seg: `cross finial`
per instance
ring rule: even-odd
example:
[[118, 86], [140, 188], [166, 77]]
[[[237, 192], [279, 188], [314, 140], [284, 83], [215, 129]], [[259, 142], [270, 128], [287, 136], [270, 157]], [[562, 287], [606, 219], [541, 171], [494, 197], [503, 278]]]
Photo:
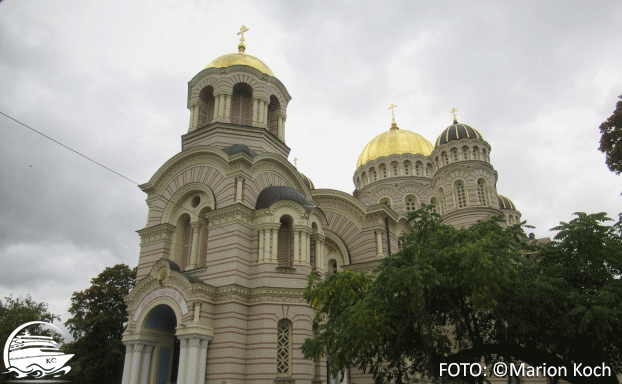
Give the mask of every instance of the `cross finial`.
[[293, 161], [294, 161], [295, 166], [297, 169], [297, 160], [299, 160], [295, 157]]
[[241, 35], [240, 42], [240, 43], [238, 46], [239, 51], [240, 53], [244, 53], [246, 47], [244, 43], [245, 39], [244, 38], [244, 32], [248, 31], [249, 29], [244, 25], [243, 25], [237, 35]]
[[453, 116], [455, 124], [456, 122], [457, 124], [457, 120], [456, 113], [458, 110], [456, 108], [452, 108], [451, 112]]
[[392, 120], [391, 129], [399, 129], [396, 124], [394, 116], [395, 116], [394, 112], [394, 108], [398, 106], [392, 103], [390, 107], [387, 109], [391, 109], [392, 111]]

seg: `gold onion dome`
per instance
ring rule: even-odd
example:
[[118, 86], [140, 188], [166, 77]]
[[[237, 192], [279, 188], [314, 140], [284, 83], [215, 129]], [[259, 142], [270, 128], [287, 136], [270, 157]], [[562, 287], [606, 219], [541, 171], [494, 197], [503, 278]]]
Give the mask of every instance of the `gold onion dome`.
[[514, 204], [511, 200], [504, 196], [500, 195], [498, 195], [498, 201], [500, 209], [507, 210], [516, 210], [516, 208]]
[[254, 68], [261, 72], [270, 76], [275, 77], [273, 73], [266, 64], [259, 59], [251, 55], [243, 53], [231, 53], [219, 57], [211, 62], [206, 68], [224, 68], [238, 65], [242, 65]]
[[437, 148], [441, 145], [454, 140], [465, 139], [463, 138], [484, 140], [482, 136], [478, 131], [471, 127], [465, 124], [459, 124], [455, 118], [453, 124], [446, 128], [437, 139], [435, 144], [435, 148]]
[[357, 169], [368, 162], [375, 159], [397, 154], [421, 154], [425, 156], [429, 156], [434, 148], [430, 142], [419, 134], [405, 130], [400, 130], [397, 126], [392, 124], [391, 129], [378, 135], [365, 146], [358, 159], [357, 164]]
[[249, 30], [244, 24], [236, 35], [241, 35], [238, 47], [239, 52], [237, 53], [227, 54], [219, 57], [211, 62], [205, 69], [210, 68], [223, 68], [240, 65], [251, 67], [261, 72], [270, 76], [275, 77], [273, 73], [266, 64], [259, 59], [251, 55], [245, 54], [246, 45], [244, 43], [245, 39], [243, 34]]

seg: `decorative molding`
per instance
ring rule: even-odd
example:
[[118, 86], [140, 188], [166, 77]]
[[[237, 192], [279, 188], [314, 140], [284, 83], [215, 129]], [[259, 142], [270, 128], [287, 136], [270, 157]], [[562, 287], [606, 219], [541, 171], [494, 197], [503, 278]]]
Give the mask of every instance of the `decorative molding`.
[[176, 228], [173, 224], [163, 223], [136, 231], [140, 235], [141, 241], [141, 245], [145, 245], [154, 242], [164, 240], [172, 241], [172, 236]]
[[180, 208], [178, 204], [180, 199], [185, 195], [193, 191], [199, 191], [203, 192], [207, 195], [208, 201], [201, 204], [195, 208], [186, 209], [198, 215], [198, 214], [203, 208], [208, 207], [213, 210], [216, 209], [216, 202], [214, 194], [210, 187], [204, 183], [196, 182], [192, 182], [185, 185], [176, 191], [171, 198], [166, 201], [166, 206], [162, 215], [162, 223], [167, 223], [170, 219], [170, 214], [174, 207]]

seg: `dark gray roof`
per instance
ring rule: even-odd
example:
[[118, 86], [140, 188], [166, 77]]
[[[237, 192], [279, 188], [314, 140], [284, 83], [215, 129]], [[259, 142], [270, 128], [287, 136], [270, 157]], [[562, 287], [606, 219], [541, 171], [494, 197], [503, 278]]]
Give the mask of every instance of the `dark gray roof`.
[[227, 147], [223, 148], [222, 151], [229, 155], [231, 155], [238, 152], [244, 152], [253, 157], [257, 156], [257, 154], [246, 146], [247, 145], [241, 144], [234, 144], [234, 145]]
[[290, 187], [282, 186], [271, 186], [263, 189], [260, 193], [257, 199], [255, 210], [268, 208], [278, 201], [285, 200], [290, 200], [298, 203], [304, 207], [306, 211], [311, 211], [315, 207], [311, 205], [305, 196], [300, 192]]
[[446, 128], [443, 132], [438, 138], [435, 144], [435, 148], [450, 141], [462, 139], [466, 138], [473, 139], [483, 140], [483, 138], [479, 132], [475, 129], [465, 124], [459, 124], [455, 119], [453, 124]]

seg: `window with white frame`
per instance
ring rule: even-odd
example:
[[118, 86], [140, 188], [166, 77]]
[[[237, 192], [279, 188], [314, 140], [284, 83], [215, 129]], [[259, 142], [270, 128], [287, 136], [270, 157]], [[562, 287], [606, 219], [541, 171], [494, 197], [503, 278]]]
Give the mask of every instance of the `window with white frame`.
[[466, 207], [466, 197], [464, 183], [461, 181], [457, 181], [455, 184], [455, 188], [456, 198], [458, 206], [458, 208], [462, 208]]
[[277, 376], [284, 377], [291, 377], [291, 351], [292, 339], [291, 341], [292, 327], [291, 322], [287, 319], [282, 319], [278, 322], [277, 329]]
[[487, 201], [486, 197], [484, 183], [481, 179], [477, 181], [477, 185], [478, 199], [480, 203], [483, 207], [487, 205]]

